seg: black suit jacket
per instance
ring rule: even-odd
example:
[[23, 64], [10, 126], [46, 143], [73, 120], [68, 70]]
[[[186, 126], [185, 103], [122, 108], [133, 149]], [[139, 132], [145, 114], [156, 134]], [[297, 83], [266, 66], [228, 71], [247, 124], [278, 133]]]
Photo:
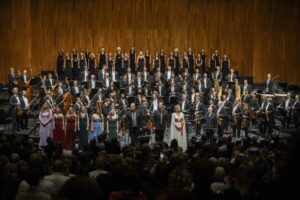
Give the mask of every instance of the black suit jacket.
[[[132, 119], [131, 110], [127, 111], [125, 116], [127, 128], [130, 130], [133, 128], [132, 125], [133, 121]], [[136, 109], [135, 113], [136, 111], [136, 118], [137, 128], [139, 128], [139, 113]]]
[[[84, 81], [84, 73], [86, 72], [82, 71], [84, 72], [81, 72], [80, 76], [80, 80], [81, 82]], [[86, 81], [89, 81], [90, 76], [90, 72], [88, 70], [87, 73], [87, 77]]]
[[208, 112], [205, 117], [205, 120], [206, 128], [217, 128], [216, 115], [215, 113], [211, 113], [211, 114], [210, 116]]
[[[119, 81], [119, 74], [116, 70], [115, 73], [115, 81]], [[111, 75], [113, 75], [111, 71], [110, 74], [110, 79], [113, 80], [113, 76]]]
[[162, 111], [158, 109], [158, 110], [155, 111], [153, 115], [153, 127], [155, 127], [155, 130], [164, 130], [166, 128], [168, 120], [168, 112], [165, 110]]

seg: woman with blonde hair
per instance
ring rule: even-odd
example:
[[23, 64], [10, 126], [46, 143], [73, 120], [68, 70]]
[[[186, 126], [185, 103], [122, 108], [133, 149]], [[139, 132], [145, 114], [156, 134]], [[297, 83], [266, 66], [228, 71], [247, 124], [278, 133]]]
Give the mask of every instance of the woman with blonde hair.
[[181, 109], [179, 105], [176, 105], [175, 108], [175, 113], [172, 114], [170, 130], [170, 142], [174, 139], [176, 139], [178, 142], [178, 146], [182, 148], [184, 152], [187, 148], [187, 142], [186, 129], [185, 120], [183, 112], [181, 112]]
[[65, 128], [66, 134], [65, 139], [65, 143], [64, 148], [67, 150], [73, 150], [75, 147], [75, 142], [77, 127], [77, 116], [72, 106], [71, 105], [67, 112], [66, 117]]

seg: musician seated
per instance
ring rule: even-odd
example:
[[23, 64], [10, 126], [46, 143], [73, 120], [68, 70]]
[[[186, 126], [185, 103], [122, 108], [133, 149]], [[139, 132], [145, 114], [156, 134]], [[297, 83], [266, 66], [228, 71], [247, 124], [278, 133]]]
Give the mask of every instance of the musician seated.
[[197, 81], [201, 78], [201, 74], [200, 73], [199, 68], [196, 68], [196, 69], [193, 75], [193, 81]]
[[108, 89], [110, 86], [111, 79], [110, 78], [109, 73], [105, 73], [105, 76], [103, 80], [102, 79], [102, 84], [105, 90], [109, 90]]
[[145, 97], [150, 97], [152, 92], [151, 89], [151, 87], [149, 83], [145, 84], [145, 85], [142, 90], [143, 90], [143, 93]]
[[190, 105], [187, 98], [187, 94], [182, 94], [181, 101], [180, 100], [179, 104], [181, 107], [182, 112], [186, 113], [190, 108]]
[[196, 101], [192, 104], [192, 108], [194, 111], [195, 112], [199, 112], [201, 116], [204, 116], [205, 112], [206, 114], [206, 109], [205, 105], [201, 102], [201, 99], [199, 95], [196, 97]]
[[245, 95], [246, 93], [246, 89], [248, 92], [249, 93], [250, 93], [252, 88], [250, 84], [248, 84], [248, 80], [246, 79], [244, 79], [243, 84], [241, 87], [242, 91], [242, 95]]
[[150, 73], [148, 71], [146, 65], [143, 69], [142, 76], [144, 81], [149, 81], [150, 75]]
[[190, 88], [187, 80], [186, 79], [183, 81], [182, 90], [181, 92], [184, 93], [190, 93]]
[[121, 95], [120, 99], [118, 103], [120, 109], [122, 109], [128, 106], [127, 99], [125, 98], [125, 94], [123, 93], [121, 93]]
[[291, 97], [291, 93], [289, 93], [291, 92], [287, 93], [287, 95], [285, 99], [283, 99], [281, 103], [281, 104], [277, 107], [282, 108], [282, 113], [283, 117], [282, 124], [282, 128], [289, 128], [290, 122], [291, 122], [293, 101]]
[[23, 74], [19, 77], [19, 79], [21, 82], [24, 88], [21, 89], [26, 89], [27, 80], [28, 82], [30, 79], [29, 74], [28, 76], [27, 70], [23, 70]]
[[197, 85], [195, 86], [195, 90], [199, 93], [201, 94], [204, 93], [205, 89], [203, 84], [203, 80], [202, 79], [198, 79], [197, 81]]
[[205, 90], [211, 88], [212, 86], [211, 80], [207, 77], [207, 73], [204, 73], [203, 76], [202, 82]]
[[143, 76], [142, 78], [142, 73], [141, 72], [137, 72], [136, 82], [135, 83], [136, 87], [141, 88], [143, 87], [144, 81]]
[[251, 96], [249, 94], [248, 90], [245, 90], [242, 98], [242, 102], [245, 104], [250, 104]]
[[135, 76], [131, 71], [131, 68], [129, 67], [128, 66], [126, 75], [127, 77], [127, 81], [129, 82], [130, 81], [134, 83], [136, 77]]
[[101, 70], [99, 70], [98, 75], [98, 79], [99, 81], [103, 81], [105, 77], [105, 75], [108, 71], [106, 64], [105, 66], [104, 64]]
[[102, 90], [104, 89], [100, 87], [95, 95], [94, 99], [96, 102], [100, 102], [104, 101], [105, 98], [106, 100], [107, 94]]
[[271, 74], [267, 74], [267, 78], [265, 82], [264, 83], [264, 92], [267, 94], [271, 94], [273, 93], [272, 88], [273, 90], [273, 82], [271, 78]]
[[83, 95], [81, 102], [82, 100], [82, 104], [86, 107], [89, 108], [91, 103], [90, 101], [91, 99], [90, 100], [90, 95], [89, 90], [86, 89], [84, 92], [84, 97]]
[[79, 85], [78, 87], [78, 82], [79, 81], [75, 80], [74, 79], [73, 86], [71, 89], [71, 93], [73, 97], [81, 96], [80, 95], [81, 91], [81, 87]]
[[233, 94], [232, 93], [232, 89], [228, 88], [227, 93], [227, 98], [226, 96], [227, 101], [229, 101], [232, 105], [234, 102], [235, 98]]
[[90, 71], [89, 73], [88, 68], [86, 64], [85, 63], [84, 69], [85, 70], [81, 72], [80, 77], [80, 81], [83, 82], [87, 82], [88, 81], [90, 76]]
[[141, 88], [140, 89], [139, 87], [138, 92], [135, 98], [135, 102], [137, 106], [141, 105], [142, 103], [143, 98], [143, 94]]
[[176, 95], [178, 92], [177, 88], [175, 84], [175, 82], [171, 82], [171, 85], [170, 85], [168, 93], [169, 93], [169, 96], [176, 96]]
[[167, 70], [166, 72], [165, 70], [164, 77], [165, 82], [169, 82], [169, 81], [171, 78], [173, 72], [171, 66], [169, 66], [168, 65]]
[[150, 107], [151, 108], [149, 108], [152, 113], [157, 110], [159, 105], [159, 101], [157, 96], [157, 92], [155, 90], [152, 95], [152, 98], [150, 102], [149, 101]]
[[78, 114], [83, 106], [82, 102], [81, 101], [80, 97], [76, 97], [75, 102], [73, 105], [73, 107], [74, 111]]
[[221, 73], [220, 68], [218, 65], [216, 68], [215, 77], [214, 77], [219, 83], [220, 84], [222, 80], [222, 71]]
[[89, 89], [94, 90], [92, 89], [96, 89], [96, 79], [95, 75], [91, 75], [91, 78], [89, 82]]
[[230, 72], [227, 77], [227, 81], [233, 83], [234, 83], [237, 78], [237, 75], [235, 73], [233, 67], [232, 69], [231, 67]]
[[127, 96], [134, 96], [136, 92], [135, 93], [135, 89], [134, 85], [133, 85], [131, 80], [129, 80], [128, 83], [128, 85], [126, 89], [125, 89]]
[[158, 67], [154, 75], [156, 79], [157, 78], [160, 80], [162, 80], [164, 76], [162, 72], [161, 73], [161, 69], [162, 68]]
[[158, 96], [161, 97], [165, 96], [166, 94], [165, 95], [166, 90], [165, 86], [164, 86], [162, 81], [160, 79], [157, 83], [156, 88], [157, 93], [158, 91]]
[[119, 73], [115, 70], [115, 66], [113, 64], [112, 71], [110, 73], [110, 79], [114, 82], [118, 82], [119, 80]]
[[48, 79], [46, 81], [46, 88], [49, 89], [54, 89], [54, 87], [56, 83], [56, 82], [53, 78], [52, 74], [50, 72], [48, 75]]

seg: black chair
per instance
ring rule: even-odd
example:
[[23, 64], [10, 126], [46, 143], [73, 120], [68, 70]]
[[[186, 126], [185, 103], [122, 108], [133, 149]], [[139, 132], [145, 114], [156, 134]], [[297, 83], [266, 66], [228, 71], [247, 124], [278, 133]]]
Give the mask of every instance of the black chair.
[[287, 90], [294, 93], [299, 93], [300, 92], [300, 88], [297, 84], [293, 83], [291, 83], [287, 86]]

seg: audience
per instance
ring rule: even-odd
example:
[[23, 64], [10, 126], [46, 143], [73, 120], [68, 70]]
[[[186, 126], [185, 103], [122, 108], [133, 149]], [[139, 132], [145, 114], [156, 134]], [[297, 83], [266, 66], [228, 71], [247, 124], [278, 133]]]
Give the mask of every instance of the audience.
[[186, 152], [182, 152], [175, 139], [170, 145], [160, 142], [153, 144], [144, 143], [133, 146], [129, 145], [121, 148], [119, 143], [114, 141], [97, 144], [92, 139], [88, 146], [81, 152], [75, 149], [71, 155], [64, 155], [60, 149], [52, 147], [46, 152], [37, 150], [37, 145], [27, 135], [20, 141], [9, 135], [0, 135], [0, 199], [67, 199], [108, 199], [112, 200], [127, 199], [153, 199], [158, 200], [179, 199], [263, 199], [280, 197], [284, 198], [297, 193], [297, 186], [292, 183], [299, 180], [299, 165], [297, 161], [299, 153], [299, 136], [295, 134], [289, 138], [283, 138], [275, 137], [269, 140], [259, 140], [255, 137], [236, 141], [227, 138], [221, 139], [213, 138], [209, 140], [204, 135], [199, 141], [193, 137]]

